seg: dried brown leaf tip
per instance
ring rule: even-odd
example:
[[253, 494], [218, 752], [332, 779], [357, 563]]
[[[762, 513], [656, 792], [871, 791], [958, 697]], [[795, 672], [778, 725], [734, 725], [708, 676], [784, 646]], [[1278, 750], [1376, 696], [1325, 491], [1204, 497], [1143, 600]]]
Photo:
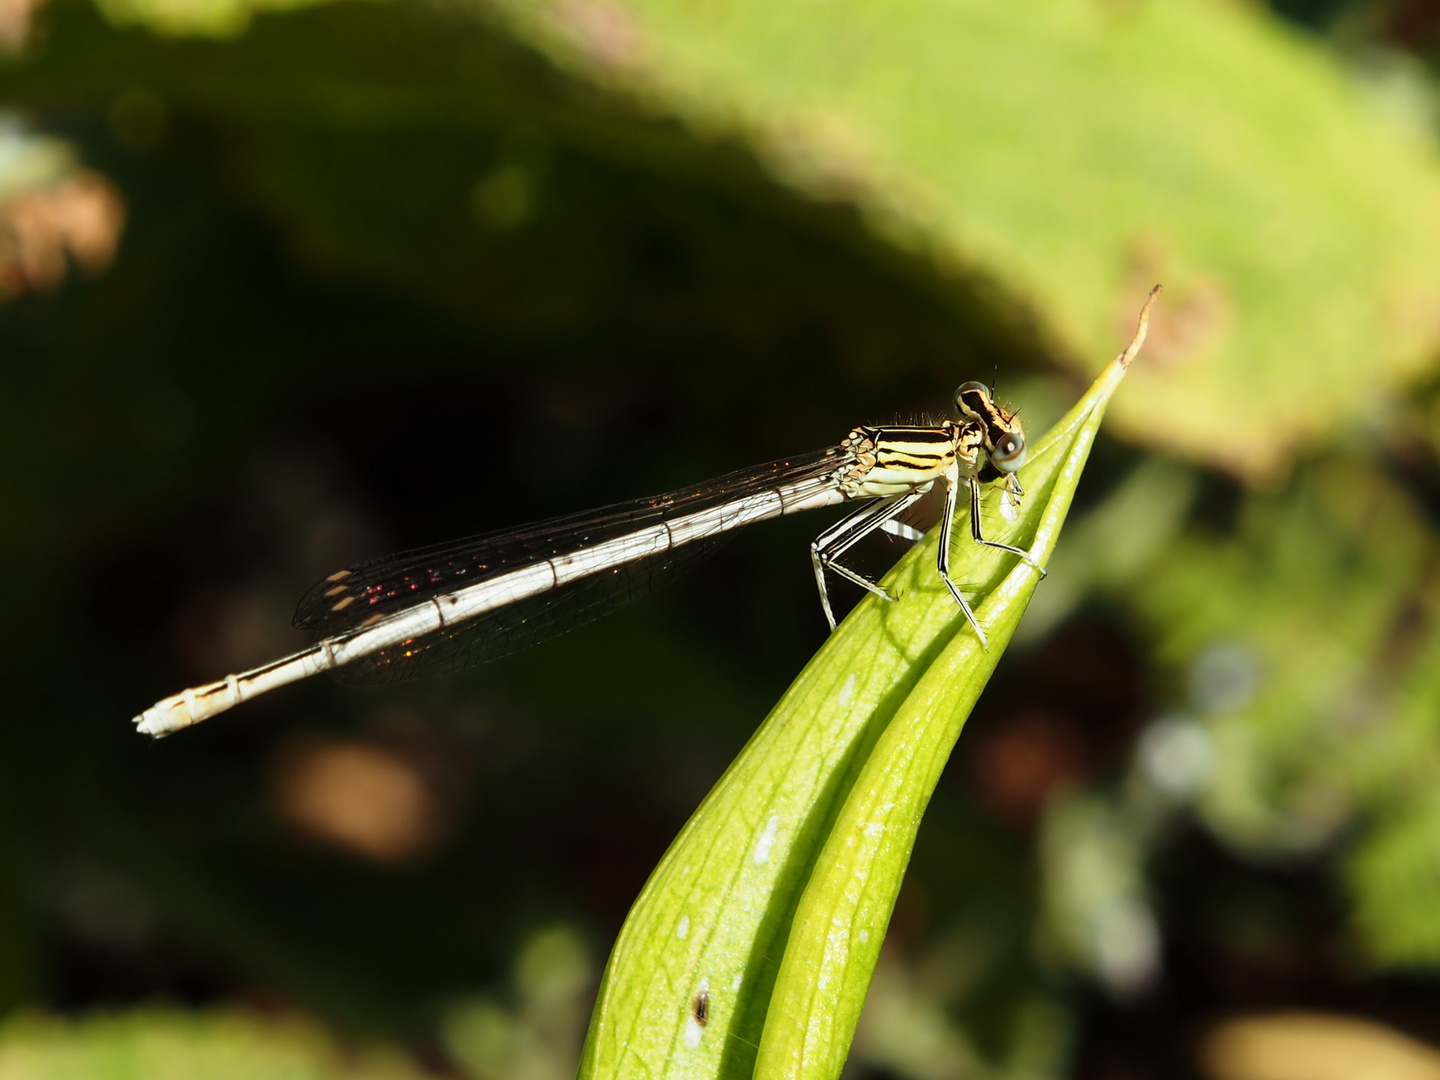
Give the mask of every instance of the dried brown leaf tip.
[[1162, 285], [1156, 284], [1151, 290], [1141, 310], [1136, 331], [1129, 346], [1120, 355], [1117, 359], [1121, 367], [1127, 367], [1138, 353], [1143, 345], [1147, 335], [1150, 315], [1152, 307], [1162, 291]]

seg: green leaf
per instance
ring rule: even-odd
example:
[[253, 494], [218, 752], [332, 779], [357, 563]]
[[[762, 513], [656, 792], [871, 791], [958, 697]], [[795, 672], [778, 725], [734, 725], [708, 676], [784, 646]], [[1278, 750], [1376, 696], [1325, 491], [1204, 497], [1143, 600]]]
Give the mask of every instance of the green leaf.
[[254, 15], [268, 11], [282, 11], [324, 3], [328, 0], [182, 0], [158, 3], [153, 0], [97, 0], [97, 5], [111, 22], [119, 26], [142, 25], [159, 34], [170, 36], [197, 35], [220, 38], [234, 37], [244, 33]]
[[[465, 6], [337, 5], [322, 48], [309, 47], [313, 12], [280, 12], [311, 0], [102, 0], [111, 19], [161, 30], [233, 33], [254, 17], [251, 36], [227, 50], [146, 50], [127, 38], [122, 70], [106, 71], [111, 49], [46, 59], [60, 39], [34, 47], [22, 83], [7, 79], [7, 101], [33, 107], [107, 85], [112, 96], [144, 83], [181, 111], [267, 119], [226, 179], [284, 215], [309, 257], [353, 264], [499, 326], [538, 334], [586, 311], [526, 229], [553, 202], [574, 199], [575, 181], [550, 187], [548, 145], [580, 148], [658, 179], [681, 176], [722, 191], [732, 167], [722, 149], [739, 141], [807, 199], [855, 205], [918, 280], [965, 318], [981, 309], [1084, 376], [1130, 313], [1128, 296], [1157, 276], [1169, 282], [1173, 320], [1153, 349], [1157, 361], [1117, 407], [1116, 426], [1154, 446], [1252, 478], [1282, 473], [1297, 452], [1331, 438], [1337, 425], [1379, 416], [1390, 393], [1434, 370], [1440, 336], [1432, 303], [1440, 285], [1440, 179], [1426, 116], [1424, 79], [1395, 64], [1370, 81], [1256, 6], [1193, 0], [1119, 6], [1072, 0], [1005, 5], [976, 0], [921, 0], [894, 7], [862, 0], [783, 5], [760, 0], [473, 0]], [[477, 289], [469, 276], [482, 255], [549, 271], [504, 275], [510, 289]], [[531, 45], [583, 78], [627, 93], [587, 95], [529, 62]], [[410, 171], [403, 215], [370, 189], [396, 159]], [[458, 134], [484, 126], [507, 132], [500, 156], [462, 152]], [[607, 232], [588, 233], [589, 209], [564, 221], [588, 256], [606, 251]], [[347, 145], [346, 133], [389, 130], [411, 136], [378, 153]], [[631, 127], [638, 115], [682, 119], [665, 136]], [[478, 28], [510, 34], [522, 50], [476, 46]], [[606, 218], [624, 193], [595, 189]], [[1352, 389], [1357, 357], [1365, 361], [1366, 393]], [[450, 141], [428, 145], [414, 135], [441, 130]], [[393, 34], [377, 43], [368, 33], [383, 22]]]
[[[898, 602], [864, 599], [811, 661], [679, 835], [642, 891], [616, 943], [602, 983], [580, 1071], [582, 1077], [739, 1075], [835, 1076], [844, 1062], [924, 808], [963, 724], [1017, 625], [1039, 578], [1036, 570], [1006, 554], [957, 540], [951, 572], [980, 596], [977, 613], [991, 643], [985, 650], [934, 573], [937, 529], [888, 575], [884, 584]], [[1029, 495], [1007, 541], [1027, 548], [1041, 565], [1049, 558], [1107, 404], [1144, 332], [1112, 365], [1067, 416], [1033, 448], [1022, 478]], [[997, 490], [987, 497], [986, 521], [1000, 521]]]
[[0, 1077], [44, 1080], [83, 1077], [98, 1080], [167, 1080], [202, 1076], [219, 1080], [419, 1080], [420, 1073], [400, 1050], [337, 1044], [317, 1023], [297, 1016], [276, 1018], [231, 1008], [185, 1012], [173, 1009], [148, 1008], [110, 1015], [97, 1015], [73, 1021], [31, 1013], [12, 1014], [0, 1027]]
[[[1086, 0], [1001, 4], [988, 0], [920, 0], [900, 5], [853, 0], [778, 5], [769, 0], [596, 0], [538, 5], [526, 0], [498, 0], [518, 29], [577, 71], [631, 90], [655, 110], [680, 116], [702, 134], [742, 137], [760, 149], [776, 172], [812, 196], [852, 201], [899, 246], [933, 253], [939, 266], [976, 266], [1040, 322], [1057, 355], [1085, 375], [1130, 314], [1128, 296], [1158, 277], [1166, 281], [1173, 319], [1115, 418], [1123, 430], [1188, 457], [1253, 476], [1282, 470], [1297, 448], [1326, 438], [1334, 422], [1353, 419], [1358, 402], [1350, 384], [1357, 357], [1365, 357], [1366, 408], [1380, 408], [1384, 391], [1432, 367], [1437, 333], [1432, 300], [1440, 283], [1440, 174], [1424, 110], [1404, 107], [1405, 84], [1388, 95], [1258, 6], [1186, 0], [1155, 4], [1107, 4]], [[1413, 100], [1425, 101], [1423, 76], [1411, 75]]]

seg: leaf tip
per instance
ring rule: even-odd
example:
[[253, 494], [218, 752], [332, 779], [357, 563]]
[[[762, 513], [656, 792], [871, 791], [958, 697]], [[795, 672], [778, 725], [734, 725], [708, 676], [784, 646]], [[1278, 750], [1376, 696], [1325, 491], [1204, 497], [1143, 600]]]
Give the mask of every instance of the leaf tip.
[[1119, 366], [1126, 369], [1142, 347], [1148, 332], [1148, 323], [1152, 307], [1162, 290], [1162, 285], [1156, 284], [1149, 293], [1140, 313], [1137, 328], [1130, 344], [1117, 359]]

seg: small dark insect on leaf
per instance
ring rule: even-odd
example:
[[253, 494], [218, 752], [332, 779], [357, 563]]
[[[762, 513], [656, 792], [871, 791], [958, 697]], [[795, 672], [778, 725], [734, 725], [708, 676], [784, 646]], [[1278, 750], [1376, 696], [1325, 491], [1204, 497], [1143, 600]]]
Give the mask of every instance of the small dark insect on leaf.
[[702, 1028], [707, 1025], [709, 1013], [709, 995], [707, 990], [701, 990], [695, 997], [692, 1003], [692, 1015], [697, 1024]]

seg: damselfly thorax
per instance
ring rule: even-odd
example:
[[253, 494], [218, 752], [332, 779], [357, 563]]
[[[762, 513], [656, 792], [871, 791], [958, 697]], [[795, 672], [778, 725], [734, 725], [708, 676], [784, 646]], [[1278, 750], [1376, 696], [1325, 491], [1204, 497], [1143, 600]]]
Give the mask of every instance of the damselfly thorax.
[[936, 427], [912, 426], [863, 427], [854, 429], [843, 445], [854, 457], [853, 478], [841, 486], [848, 498], [877, 498], [917, 491], [922, 494], [957, 470], [966, 475], [973, 475], [983, 447], [983, 431], [973, 423], [948, 422]]
[[971, 606], [949, 574], [950, 536], [962, 487], [969, 491], [973, 542], [1012, 553], [1040, 571], [1024, 549], [984, 538], [981, 520], [981, 486], [1003, 477], [1010, 500], [1023, 494], [1016, 473], [1025, 460], [1024, 432], [1016, 415], [997, 406], [989, 389], [972, 381], [956, 392], [957, 419], [934, 425], [859, 426], [831, 448], [751, 468], [669, 494], [395, 555], [336, 572], [312, 588], [299, 604], [294, 625], [315, 633], [315, 645], [283, 659], [165, 699], [135, 718], [140, 731], [161, 736], [197, 722], [268, 690], [326, 670], [352, 683], [379, 683], [453, 670], [496, 658], [595, 618], [650, 589], [747, 523], [851, 501], [862, 505], [821, 534], [811, 546], [812, 564], [825, 618], [835, 628], [826, 577], [833, 573], [888, 601], [895, 599], [880, 586], [839, 559], [863, 538], [879, 529], [909, 535], [898, 517], [937, 487], [944, 493], [936, 570], [983, 646], [986, 636]]

